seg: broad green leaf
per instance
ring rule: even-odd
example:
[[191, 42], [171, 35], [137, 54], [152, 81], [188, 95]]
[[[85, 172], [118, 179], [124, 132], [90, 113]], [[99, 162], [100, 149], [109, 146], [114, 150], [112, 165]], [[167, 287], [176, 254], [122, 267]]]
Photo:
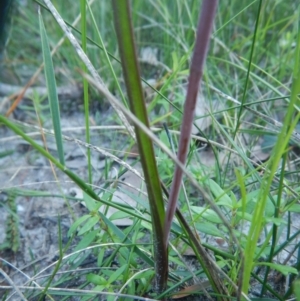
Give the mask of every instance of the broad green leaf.
[[97, 266], [101, 266], [104, 258], [105, 253], [105, 249], [103, 248], [101, 248], [98, 254], [97, 261]]
[[109, 285], [110, 284], [114, 282], [114, 281], [121, 280], [119, 281], [123, 280], [123, 276], [122, 275], [124, 271], [128, 268], [128, 265], [126, 264], [122, 266], [113, 273], [108, 280]]
[[81, 250], [91, 245], [91, 244], [95, 239], [98, 233], [99, 233], [99, 228], [98, 230], [94, 230], [87, 233], [79, 243], [76, 247], [75, 250], [76, 251]]
[[271, 223], [277, 225], [275, 226], [286, 225], [288, 224], [287, 220], [286, 220], [282, 218], [269, 217], [265, 217], [265, 221], [268, 223]]
[[249, 213], [245, 212], [246, 213], [241, 212], [237, 212], [236, 215], [238, 217], [240, 217], [246, 220], [247, 221], [251, 221], [253, 216], [251, 215], [253, 214]]
[[172, 58], [172, 62], [173, 62], [172, 68], [173, 70], [177, 70], [178, 68], [178, 58], [177, 53], [173, 51], [171, 54]]
[[[92, 290], [97, 291], [102, 291], [108, 287], [105, 285], [98, 285]], [[90, 300], [90, 299], [91, 298], [87, 299]]]
[[263, 137], [263, 141], [261, 147], [262, 151], [265, 153], [270, 153], [272, 150], [275, 144], [277, 139], [277, 135], [264, 135]]
[[147, 280], [152, 278], [154, 274], [154, 271], [151, 269], [147, 269], [149, 270], [144, 271], [141, 273], [139, 273], [135, 274], [133, 278], [135, 279], [139, 279], [147, 281]]
[[146, 221], [142, 221], [141, 224], [142, 227], [152, 232], [152, 224], [151, 223]]
[[300, 280], [296, 280], [293, 284], [293, 290], [296, 296], [296, 300], [299, 301], [300, 299]]
[[140, 205], [139, 208], [145, 208], [149, 213], [150, 208], [149, 205], [149, 203], [144, 200], [144, 195], [142, 198], [135, 193], [133, 193], [125, 189], [120, 188], [119, 190], [122, 192], [137, 203], [137, 205]]
[[126, 212], [120, 211], [118, 211], [114, 213], [108, 218], [111, 220], [116, 220], [130, 217], [130, 215]]
[[[99, 230], [94, 230], [85, 234], [80, 242], [79, 242], [74, 251], [77, 251], [82, 250], [86, 248], [91, 245], [91, 244], [95, 239], [97, 235], [99, 232]], [[69, 262], [72, 263], [80, 254], [76, 253], [78, 254], [75, 254], [69, 258]]]
[[88, 193], [83, 192], [83, 200], [85, 204], [89, 211], [97, 211], [99, 207], [102, 204], [98, 202], [97, 202], [87, 194]]
[[78, 227], [78, 226], [92, 216], [90, 215], [84, 215], [79, 218], [73, 223], [69, 229], [67, 236], [70, 237], [73, 233]]
[[92, 283], [96, 285], [102, 285], [106, 286], [108, 284], [107, 280], [103, 277], [95, 274], [89, 273], [86, 277], [87, 280]]
[[218, 205], [222, 205], [231, 208], [233, 207], [232, 201], [230, 197], [228, 195], [215, 181], [211, 179], [208, 179], [205, 181], [208, 186], [209, 187], [211, 192], [214, 196]]
[[212, 209], [208, 209], [204, 207], [198, 206], [190, 206], [191, 210], [195, 213], [201, 215], [201, 217], [202, 217], [207, 220], [214, 223], [223, 223], [219, 216], [218, 216], [216, 212], [215, 213]]
[[[126, 239], [126, 237], [124, 233], [115, 225], [103, 214], [100, 211], [99, 213], [102, 219], [105, 223], [116, 236], [125, 243], [133, 243], [128, 239]], [[150, 257], [148, 256], [143, 252], [136, 246], [134, 249], [135, 249], [135, 251], [139, 256], [141, 258], [151, 266], [154, 266], [154, 263]]]
[[80, 230], [78, 233], [78, 236], [82, 235], [92, 229], [99, 221], [99, 217], [98, 216], [94, 216], [90, 218], [89, 218], [85, 224]]
[[[257, 203], [259, 200], [259, 196], [260, 190], [254, 190], [256, 191], [252, 191], [247, 194], [246, 207], [246, 212], [250, 214], [255, 210], [255, 207]], [[267, 195], [266, 201], [264, 214], [267, 216], [273, 216], [274, 212], [274, 206], [270, 198]], [[242, 203], [242, 199], [238, 202], [241, 204]], [[241, 211], [243, 209], [240, 207], [239, 211]]]
[[278, 271], [286, 276], [289, 274], [293, 274], [297, 275], [298, 273], [297, 269], [286, 265], [277, 264], [265, 262], [259, 262], [255, 265], [258, 265], [269, 266], [269, 267]]
[[222, 237], [222, 233], [214, 224], [210, 223], [204, 223], [202, 222], [198, 223], [196, 222], [195, 224], [197, 229], [199, 232], [211, 235], [213, 236]]
[[291, 212], [300, 213], [300, 204], [294, 204], [290, 206], [289, 206], [287, 210]]

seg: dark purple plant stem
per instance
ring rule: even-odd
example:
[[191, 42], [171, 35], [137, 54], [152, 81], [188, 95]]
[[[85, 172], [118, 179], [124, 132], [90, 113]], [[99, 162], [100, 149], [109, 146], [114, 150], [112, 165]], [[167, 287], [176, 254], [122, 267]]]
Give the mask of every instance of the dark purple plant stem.
[[[195, 47], [190, 68], [190, 73], [186, 99], [184, 109], [184, 114], [182, 123], [178, 154], [178, 160], [184, 164], [185, 164], [189, 147], [192, 127], [199, 88], [200, 81], [202, 77], [204, 65], [207, 53], [215, 14], [218, 2], [218, 0], [203, 0], [197, 31]], [[171, 188], [164, 226], [165, 243], [168, 243], [169, 235], [172, 222], [177, 206], [177, 201], [181, 185], [182, 177], [182, 170], [176, 166], [174, 177]]]

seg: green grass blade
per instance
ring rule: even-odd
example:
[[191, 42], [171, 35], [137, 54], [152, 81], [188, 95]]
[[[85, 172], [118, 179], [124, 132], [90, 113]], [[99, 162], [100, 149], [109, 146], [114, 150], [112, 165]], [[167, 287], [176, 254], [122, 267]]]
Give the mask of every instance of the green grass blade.
[[106, 48], [100, 32], [97, 26], [96, 19], [95, 21], [94, 15], [89, 4], [87, 3], [89, 11], [90, 12], [92, 21], [96, 30], [97, 35], [100, 42], [100, 50], [101, 48], [104, 53], [104, 56], [107, 63], [111, 72], [117, 88], [123, 103], [127, 109], [128, 107], [128, 105], [124, 94], [120, 84], [118, 80], [117, 76], [113, 68], [113, 66], [110, 59], [110, 56], [120, 63], [121, 62], [109, 54]]
[[241, 103], [242, 106], [240, 108], [239, 112], [238, 112], [236, 128], [235, 130], [234, 137], [236, 136], [241, 121], [240, 121], [243, 109], [243, 105], [244, 105], [246, 101], [246, 97], [248, 85], [249, 83], [250, 73], [252, 65], [252, 62], [254, 54], [256, 38], [258, 33], [259, 23], [259, 19], [262, 3], [262, 1], [260, 1], [258, 7], [257, 17], [255, 27], [252, 44], [251, 45], [250, 57], [248, 62], [248, 66], [246, 76]]
[[48, 92], [48, 96], [49, 100], [53, 126], [55, 134], [55, 138], [56, 142], [59, 159], [61, 164], [64, 165], [65, 163], [64, 157], [63, 142], [61, 130], [60, 117], [60, 112], [58, 99], [57, 94], [56, 84], [54, 71], [52, 59], [49, 45], [48, 40], [41, 13], [39, 13], [40, 34], [41, 36], [43, 57], [45, 68], [44, 66], [47, 86]]
[[[156, 272], [156, 288], [158, 292], [162, 292], [165, 288], [168, 274], [168, 260], [167, 247], [164, 241], [163, 225], [165, 217], [164, 205], [159, 177], [156, 164], [153, 145], [151, 140], [139, 127], [135, 127], [136, 134], [144, 175], [146, 181], [151, 213], [153, 230], [155, 266]], [[140, 78], [132, 27], [131, 22], [131, 17], [129, 1], [112, 1], [113, 5], [115, 26], [117, 34], [120, 53], [124, 77], [125, 81], [131, 109], [137, 118], [144, 124], [149, 127], [149, 123]]]
[[[298, 27], [296, 50], [295, 51], [295, 61], [293, 73], [293, 78], [290, 101], [287, 110], [282, 129], [279, 135], [270, 160], [270, 172], [264, 176], [262, 183], [259, 197], [259, 201], [254, 211], [245, 251], [245, 264], [243, 276], [243, 292], [247, 293], [250, 283], [251, 270], [253, 269], [255, 248], [257, 244], [262, 228], [262, 222], [267, 199], [272, 184], [273, 178], [276, 173], [279, 163], [285, 151], [291, 136], [299, 120], [300, 113], [298, 111], [295, 117], [292, 116], [295, 114], [295, 107], [299, 105], [299, 99], [298, 95], [300, 90], [300, 64], [299, 60], [300, 54], [300, 28]], [[298, 13], [298, 19], [299, 17], [299, 11]]]
[[[83, 86], [84, 104], [85, 120], [85, 124], [86, 142], [90, 144], [90, 136], [89, 115], [89, 101], [88, 86], [88, 82], [84, 77], [83, 80]], [[82, 36], [81, 34], [82, 49], [86, 54], [87, 50], [87, 41], [86, 10], [86, 0], [81, 0], [80, 2], [81, 18], [81, 30]], [[92, 175], [91, 154], [91, 150], [87, 149], [88, 171], [88, 180], [91, 185], [92, 183]], [[82, 68], [84, 72], [87, 72], [87, 67], [82, 62]]]
[[[111, 94], [108, 90], [102, 79], [99, 75], [95, 68], [92, 64], [90, 60], [85, 53], [70, 30], [66, 25], [66, 24], [59, 14], [54, 6], [50, 0], [44, 0], [44, 1], [46, 5], [61, 28], [66, 35], [82, 61], [86, 66], [90, 73], [91, 73], [98, 83], [98, 84], [102, 86], [102, 89]], [[113, 107], [116, 111], [120, 119], [126, 127], [130, 135], [134, 138], [135, 136], [130, 125], [127, 120], [123, 113], [120, 111], [112, 104]]]

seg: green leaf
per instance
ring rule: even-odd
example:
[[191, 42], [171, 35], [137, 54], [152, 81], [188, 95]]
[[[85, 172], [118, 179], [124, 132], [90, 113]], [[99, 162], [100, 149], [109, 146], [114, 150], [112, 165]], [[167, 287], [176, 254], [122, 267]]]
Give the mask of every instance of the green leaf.
[[105, 253], [105, 249], [103, 248], [101, 248], [98, 255], [97, 260], [97, 266], [101, 267], [100, 266], [102, 265]]
[[222, 234], [222, 233], [214, 224], [210, 223], [197, 223], [197, 222], [195, 223], [197, 230], [198, 230], [202, 233], [203, 233], [218, 237], [223, 237]]
[[122, 266], [113, 273], [108, 280], [109, 285], [110, 284], [117, 280], [123, 280], [123, 275], [122, 275], [124, 271], [128, 268], [128, 265], [126, 264]]
[[138, 208], [145, 208], [149, 213], [149, 203], [144, 200], [144, 198], [142, 198], [135, 193], [133, 193], [125, 189], [119, 188], [119, 192], [120, 191], [130, 198], [130, 199], [134, 200], [137, 204], [137, 206], [140, 205]]
[[108, 218], [113, 221], [113, 220], [117, 220], [130, 217], [130, 215], [126, 212], [120, 211], [116, 211], [118, 212], [115, 212]]
[[192, 211], [197, 214], [202, 215], [200, 216], [207, 220], [214, 223], [223, 223], [223, 222], [217, 214], [217, 213], [212, 210], [213, 209], [208, 209], [204, 207], [198, 206], [190, 206]]
[[[256, 191], [251, 191], [251, 192], [247, 194], [246, 207], [245, 211], [250, 214], [252, 214], [256, 207], [259, 197], [260, 190], [254, 190]], [[274, 209], [274, 205], [269, 197], [267, 195], [266, 199], [265, 208], [264, 214], [269, 217], [273, 216], [275, 208]], [[240, 207], [239, 211], [241, 211], [244, 209]], [[242, 204], [242, 200], [240, 200], [239, 204]]]
[[[147, 280], [152, 278], [154, 274], [154, 271], [151, 269], [147, 270], [142, 272], [143, 273], [138, 273], [133, 276], [133, 279], [139, 279], [147, 281]], [[182, 263], [181, 261], [180, 263]]]
[[251, 213], [243, 212], [237, 212], [236, 215], [238, 217], [244, 218], [243, 219], [251, 222], [251, 221], [253, 217]]
[[275, 144], [277, 140], [277, 135], [264, 135], [263, 137], [263, 141], [261, 145], [261, 148], [264, 153], [270, 153], [275, 145]]
[[299, 301], [300, 299], [300, 280], [296, 280], [293, 284], [293, 290], [296, 296], [296, 300]]
[[89, 211], [97, 211], [99, 207], [100, 204], [101, 206], [101, 203], [97, 202], [87, 194], [88, 193], [83, 192], [83, 200], [85, 204]]
[[275, 226], [286, 225], [289, 223], [284, 219], [282, 218], [269, 217], [265, 217], [265, 221], [268, 223], [271, 223], [277, 225]]
[[84, 249], [89, 246], [90, 246], [93, 241], [94, 241], [96, 237], [99, 232], [99, 228], [98, 230], [94, 230], [87, 233], [79, 243], [76, 247], [75, 250], [76, 251]]
[[233, 206], [233, 204], [231, 199], [228, 195], [215, 181], [211, 179], [207, 179], [205, 182], [209, 187], [211, 192], [214, 196], [218, 205], [222, 205], [230, 208], [231, 210]]
[[[90, 136], [89, 115], [89, 99], [88, 82], [84, 77], [83, 79], [83, 90], [84, 106], [85, 120], [85, 124], [86, 142], [90, 144]], [[86, 8], [86, 0], [82, 0], [80, 1], [81, 21], [81, 36], [82, 48], [85, 53], [87, 52], [87, 38], [86, 33], [87, 35]], [[88, 172], [89, 184], [92, 184], [92, 173], [91, 154], [91, 150], [87, 148], [87, 156]], [[83, 62], [82, 67], [84, 73], [88, 72], [87, 71], [87, 68], [85, 64]]]
[[[79, 242], [74, 251], [84, 250], [86, 248], [91, 245], [91, 244], [95, 239], [97, 235], [99, 232], [99, 230], [93, 230], [84, 235], [84, 236], [80, 242]], [[69, 263], [73, 265], [75, 263], [75, 266], [79, 260], [78, 259], [79, 255], [81, 257], [83, 257], [83, 254], [77, 253], [69, 257]], [[76, 262], [73, 261], [75, 261], [76, 258]]]
[[265, 262], [258, 262], [257, 265], [269, 266], [269, 267], [278, 271], [284, 275], [287, 276], [289, 274], [293, 274], [297, 275], [298, 273], [297, 269], [289, 266], [278, 264], [271, 263]]
[[78, 236], [82, 235], [92, 229], [99, 221], [99, 217], [98, 216], [94, 216], [87, 220], [87, 221], [83, 227], [82, 227], [78, 233]]
[[92, 216], [88, 215], [85, 215], [81, 217], [76, 220], [71, 226], [69, 230], [67, 235], [68, 235], [69, 238], [73, 233], [78, 227], [78, 226]]
[[[105, 223], [114, 234], [121, 240], [125, 243], [131, 244], [132, 243], [119, 228], [110, 221], [105, 215], [100, 212], [99, 211], [100, 216]], [[135, 247], [134, 249], [138, 256], [142, 259], [148, 264], [153, 267], [154, 265], [154, 261], [153, 263], [152, 259], [136, 246]]]
[[15, 152], [14, 151], [14, 150], [9, 150], [1, 152], [0, 153], [0, 158], [2, 158], [10, 155]]
[[294, 204], [290, 206], [289, 206], [287, 210], [291, 212], [300, 213], [300, 204]]
[[108, 283], [106, 279], [105, 278], [98, 275], [96, 275], [91, 273], [86, 276], [87, 281], [88, 281], [96, 285], [101, 285], [102, 287], [102, 285], [106, 286]]
[[42, 17], [40, 12], [39, 14], [40, 32], [41, 36], [43, 57], [45, 74], [49, 100], [50, 104], [50, 108], [55, 137], [60, 164], [65, 165], [63, 145], [63, 141], [62, 137], [60, 119], [60, 112], [57, 94], [56, 84], [54, 71], [52, 59], [50, 49], [46, 32], [43, 22]]

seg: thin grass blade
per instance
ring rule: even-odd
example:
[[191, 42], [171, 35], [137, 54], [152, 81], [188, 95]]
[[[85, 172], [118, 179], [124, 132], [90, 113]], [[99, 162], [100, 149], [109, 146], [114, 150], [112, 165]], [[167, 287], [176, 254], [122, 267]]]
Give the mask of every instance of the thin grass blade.
[[57, 94], [56, 84], [54, 71], [52, 59], [48, 40], [41, 13], [39, 11], [40, 36], [41, 34], [42, 48], [45, 74], [49, 101], [53, 127], [54, 131], [58, 154], [61, 165], [65, 165], [62, 134], [61, 132], [60, 113], [59, 104]]
[[[89, 99], [88, 86], [88, 82], [84, 77], [83, 79], [83, 86], [84, 104], [85, 122], [86, 142], [90, 144], [90, 135], [89, 114]], [[81, 22], [81, 30], [82, 36], [81, 34], [82, 49], [86, 54], [87, 50], [87, 41], [86, 10], [86, 0], [80, 0]], [[87, 153], [88, 173], [88, 180], [91, 185], [92, 183], [92, 172], [91, 157], [91, 153], [90, 149], [87, 149]], [[82, 67], [84, 72], [87, 72], [87, 67], [82, 62]]]
[[[268, 166], [270, 167], [270, 172], [266, 173], [262, 181], [259, 197], [259, 201], [256, 206], [254, 211], [245, 251], [245, 265], [243, 275], [243, 292], [247, 293], [249, 288], [251, 272], [254, 266], [256, 246], [263, 226], [262, 222], [267, 199], [269, 193], [272, 185], [273, 179], [276, 174], [279, 163], [283, 155], [286, 151], [287, 146], [295, 128], [299, 121], [300, 114], [299, 111], [295, 111], [296, 106], [299, 108], [300, 100], [298, 95], [300, 91], [300, 29], [298, 25], [297, 39], [294, 59], [295, 63], [294, 65], [293, 78], [290, 101], [287, 110], [281, 132], [279, 134]], [[300, 14], [300, 6], [298, 9], [298, 21]]]

